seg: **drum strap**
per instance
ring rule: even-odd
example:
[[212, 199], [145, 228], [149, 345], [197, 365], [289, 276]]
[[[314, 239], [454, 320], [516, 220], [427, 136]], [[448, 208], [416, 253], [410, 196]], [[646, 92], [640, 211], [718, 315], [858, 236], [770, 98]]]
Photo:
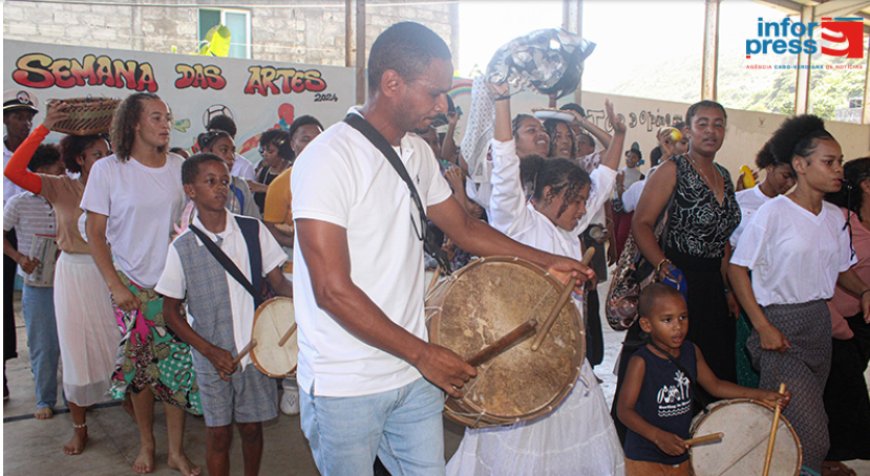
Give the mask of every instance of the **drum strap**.
[[237, 215], [236, 219], [247, 245], [254, 284], [246, 278], [242, 272], [220, 248], [217, 244], [195, 225], [191, 224], [189, 228], [203, 243], [212, 255], [230, 275], [252, 295], [255, 309], [263, 302], [262, 293], [256, 290], [262, 289], [262, 279], [260, 271], [262, 267], [262, 259], [259, 238], [258, 224], [256, 220], [248, 219], [240, 219]]
[[413, 201], [417, 208], [423, 224], [420, 237], [423, 242], [425, 251], [437, 261], [445, 275], [451, 275], [452, 267], [446, 253], [442, 250], [441, 245], [433, 240], [435, 234], [428, 231], [425, 209], [418, 192], [404, 165], [396, 152], [383, 135], [379, 132], [361, 115], [354, 113], [350, 113], [343, 119], [346, 123], [361, 133], [373, 145], [380, 151], [402, 179], [408, 187]]

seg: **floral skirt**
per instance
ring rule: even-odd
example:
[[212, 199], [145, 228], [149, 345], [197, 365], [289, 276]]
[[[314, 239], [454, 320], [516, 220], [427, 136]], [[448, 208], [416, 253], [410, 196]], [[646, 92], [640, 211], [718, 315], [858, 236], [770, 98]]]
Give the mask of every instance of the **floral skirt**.
[[196, 415], [202, 414], [199, 390], [192, 362], [190, 347], [176, 337], [166, 325], [163, 318], [163, 298], [151, 289], [143, 288], [132, 282], [124, 274], [119, 272], [120, 279], [142, 303], [140, 310], [126, 312], [115, 306], [114, 311], [122, 336], [116, 367], [112, 375], [110, 392], [115, 399], [123, 399], [128, 389], [137, 392], [149, 387], [157, 400], [168, 402]]

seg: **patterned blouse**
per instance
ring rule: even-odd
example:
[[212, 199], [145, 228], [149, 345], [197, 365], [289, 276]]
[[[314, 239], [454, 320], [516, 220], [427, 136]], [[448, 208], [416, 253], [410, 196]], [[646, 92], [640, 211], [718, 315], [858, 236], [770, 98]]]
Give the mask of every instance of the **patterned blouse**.
[[666, 249], [701, 258], [723, 258], [725, 249], [725, 245], [733, 231], [740, 224], [741, 214], [729, 172], [724, 167], [714, 163], [716, 169], [724, 179], [724, 198], [721, 206], [716, 199], [714, 192], [706, 185], [698, 171], [693, 167], [687, 156], [683, 155], [673, 158], [677, 166], [677, 181], [674, 201], [669, 213], [669, 226]]

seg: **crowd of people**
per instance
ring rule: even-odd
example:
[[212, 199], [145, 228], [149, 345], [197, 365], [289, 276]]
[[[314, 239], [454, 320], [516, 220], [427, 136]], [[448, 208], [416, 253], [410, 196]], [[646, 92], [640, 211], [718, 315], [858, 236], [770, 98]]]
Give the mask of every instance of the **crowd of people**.
[[[644, 155], [636, 143], [625, 149], [626, 126], [608, 100], [606, 127], [595, 125], [576, 104], [565, 104], [558, 119], [512, 113], [508, 83], [486, 85], [492, 133], [483, 159], [487, 177], [473, 179], [454, 135], [460, 115], [446, 94], [453, 84], [451, 53], [442, 39], [423, 25], [403, 21], [384, 30], [368, 54], [368, 100], [326, 129], [314, 116], [298, 116], [288, 128], [262, 131], [257, 167], [235, 151], [236, 124], [226, 115], [211, 119], [191, 150], [170, 147], [171, 109], [157, 94], [136, 93], [123, 100], [114, 114], [110, 135], [65, 136], [58, 145], [42, 143], [56, 124], [69, 116], [68, 103], [49, 102], [41, 125], [32, 130], [38, 100], [24, 90], [4, 93], [4, 333], [4, 361], [16, 356], [10, 272], [23, 278], [22, 305], [35, 388], [36, 419], [53, 417], [59, 361], [74, 433], [62, 451], [76, 456], [88, 445], [87, 409], [109, 395], [122, 402], [138, 428], [141, 447], [131, 469], [143, 474], [155, 471], [154, 403], [164, 403], [169, 466], [188, 476], [202, 472], [186, 455], [183, 443], [186, 413], [203, 416], [207, 430], [206, 466], [209, 474], [229, 474], [229, 448], [236, 425], [242, 442], [245, 474], [258, 474], [264, 450], [262, 424], [281, 413], [298, 414], [318, 470], [327, 476], [371, 473], [479, 475], [496, 474], [690, 474], [686, 442], [697, 407], [724, 398], [752, 398], [781, 408], [799, 436], [807, 474], [849, 474], [843, 460], [870, 458], [870, 400], [863, 376], [870, 354], [870, 197], [870, 157], [844, 162], [840, 145], [818, 117], [803, 115], [787, 119], [758, 153], [755, 163], [765, 178], [757, 187], [739, 191], [716, 158], [726, 138], [727, 114], [721, 104], [706, 100], [689, 106], [684, 122], [661, 129], [648, 172], [640, 173]], [[548, 415], [495, 428], [467, 429], [458, 450], [445, 465], [442, 412], [445, 398], [460, 398], [479, 371], [455, 352], [428, 341], [424, 304], [427, 267], [448, 275], [478, 256], [514, 256], [537, 265], [575, 289], [570, 301], [584, 317], [586, 358], [566, 398]], [[621, 348], [616, 395], [610, 413], [594, 369], [604, 355], [597, 281], [603, 281], [631, 235], [657, 280], [640, 293], [638, 315]], [[267, 294], [293, 297], [299, 349], [297, 375], [279, 382], [261, 373], [242, 352], [251, 340], [254, 311]], [[676, 377], [679, 387], [673, 398], [661, 398]], [[579, 261], [589, 247], [597, 250], [588, 266]], [[656, 233], [663, 216], [667, 231]]]

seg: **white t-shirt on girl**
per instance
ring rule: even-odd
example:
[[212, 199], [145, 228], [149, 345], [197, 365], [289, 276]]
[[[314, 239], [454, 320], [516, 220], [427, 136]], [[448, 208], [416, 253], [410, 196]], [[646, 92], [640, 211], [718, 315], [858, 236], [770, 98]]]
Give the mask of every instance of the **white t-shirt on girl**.
[[752, 287], [759, 305], [803, 303], [832, 297], [839, 273], [846, 271], [857, 262], [851, 252], [848, 229], [844, 228], [845, 220], [841, 211], [831, 203], [823, 202], [822, 210], [817, 216], [800, 206], [783, 194], [764, 203], [751, 218], [740, 238], [730, 263], [746, 267], [752, 270]]
[[158, 168], [148, 167], [131, 158], [124, 162], [112, 155], [95, 163], [84, 191], [81, 206], [83, 210], [108, 216], [106, 234], [116, 266], [135, 283], [146, 288], [153, 288], [159, 279], [165, 263], [174, 223], [179, 219], [185, 198], [181, 180], [181, 167], [183, 160], [180, 156], [170, 153], [164, 165]]

